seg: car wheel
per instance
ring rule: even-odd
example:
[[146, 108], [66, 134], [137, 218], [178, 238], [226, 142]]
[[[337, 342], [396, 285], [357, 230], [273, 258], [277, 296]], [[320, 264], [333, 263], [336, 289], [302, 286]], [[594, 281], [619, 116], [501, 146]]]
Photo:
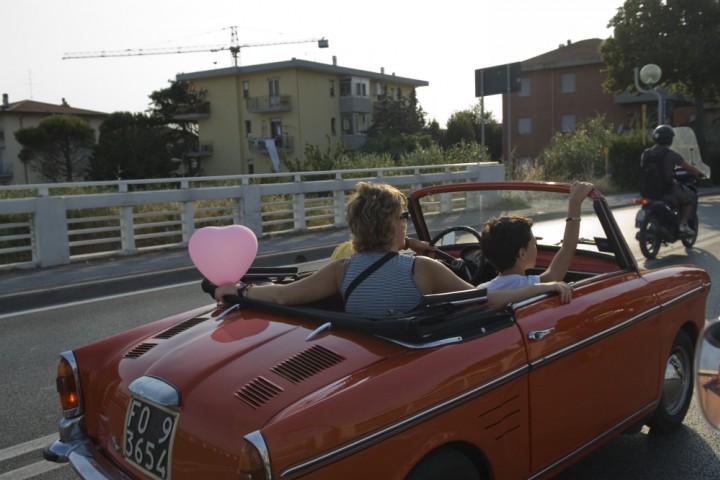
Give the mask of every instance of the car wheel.
[[666, 362], [663, 383], [662, 398], [648, 425], [653, 433], [663, 433], [671, 431], [679, 427], [684, 419], [692, 399], [693, 387], [693, 344], [687, 332], [680, 330], [676, 337]]
[[465, 480], [481, 480], [481, 476], [475, 464], [466, 456], [457, 450], [446, 448], [433, 453], [422, 460], [413, 468], [406, 478], [406, 480], [433, 480], [442, 479]]
[[657, 220], [654, 215], [648, 214], [643, 221], [638, 234], [638, 238], [641, 252], [648, 259], [654, 259], [658, 254], [661, 242], [660, 231]]

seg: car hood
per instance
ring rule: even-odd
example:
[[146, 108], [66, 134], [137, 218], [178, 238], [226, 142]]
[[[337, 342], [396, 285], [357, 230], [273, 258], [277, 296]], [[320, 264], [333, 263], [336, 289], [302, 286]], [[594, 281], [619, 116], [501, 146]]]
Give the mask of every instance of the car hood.
[[225, 398], [228, 406], [234, 410], [253, 409], [250, 428], [258, 428], [274, 414], [330, 383], [390, 356], [402, 353], [405, 349], [378, 339], [349, 333], [324, 331], [309, 339], [310, 334], [321, 325], [310, 319], [304, 322], [260, 311], [249, 310], [231, 314], [218, 321], [214, 318], [215, 312], [192, 318], [144, 340], [125, 354], [119, 365], [120, 377], [130, 382], [142, 374], [159, 378], [175, 386], [181, 393], [183, 411], [210, 398], [215, 406], [219, 398]]

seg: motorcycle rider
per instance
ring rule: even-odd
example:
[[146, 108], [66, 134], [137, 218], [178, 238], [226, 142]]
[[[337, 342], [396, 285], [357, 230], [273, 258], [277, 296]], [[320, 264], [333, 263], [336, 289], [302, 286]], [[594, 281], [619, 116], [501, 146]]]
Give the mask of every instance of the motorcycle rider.
[[662, 170], [664, 177], [665, 195], [673, 198], [678, 206], [680, 213], [680, 223], [679, 230], [682, 235], [691, 236], [695, 233], [688, 225], [688, 221], [696, 201], [696, 194], [688, 189], [684, 188], [682, 184], [676, 181], [673, 176], [673, 171], [678, 167], [685, 169], [688, 173], [699, 179], [705, 175], [694, 166], [686, 162], [680, 154], [670, 148], [675, 135], [671, 126], [661, 125], [654, 130], [652, 135], [655, 145], [645, 150], [641, 157], [641, 168], [651, 159], [662, 159]]

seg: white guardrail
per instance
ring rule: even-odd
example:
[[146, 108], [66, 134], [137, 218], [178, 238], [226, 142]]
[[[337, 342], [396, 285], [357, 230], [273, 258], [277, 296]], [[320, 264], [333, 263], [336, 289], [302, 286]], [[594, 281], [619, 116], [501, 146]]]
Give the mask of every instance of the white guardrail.
[[504, 166], [494, 162], [424, 166], [231, 176], [0, 186], [0, 269], [46, 267], [65, 264], [90, 257], [115, 254], [132, 255], [146, 250], [186, 245], [195, 230], [202, 227], [241, 224], [251, 229], [257, 237], [309, 231], [346, 226], [345, 211], [346, 196], [354, 190], [358, 180], [392, 184], [406, 193], [427, 185], [474, 181], [498, 181], [504, 178]]

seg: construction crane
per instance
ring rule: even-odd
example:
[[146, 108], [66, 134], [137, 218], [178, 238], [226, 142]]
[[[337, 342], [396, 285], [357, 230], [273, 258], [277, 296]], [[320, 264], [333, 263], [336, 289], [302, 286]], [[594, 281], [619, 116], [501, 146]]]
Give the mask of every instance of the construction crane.
[[62, 58], [67, 59], [97, 58], [106, 57], [134, 56], [153, 55], [176, 54], [202, 52], [215, 52], [227, 50], [231, 53], [235, 67], [239, 65], [240, 49], [250, 47], [269, 46], [318, 42], [318, 48], [329, 48], [329, 41], [324, 38], [315, 38], [303, 40], [286, 41], [282, 41], [266, 43], [252, 43], [240, 45], [238, 41], [237, 31], [237, 27], [230, 27], [231, 31], [231, 45], [206, 45], [182, 47], [171, 47], [147, 49], [134, 49], [82, 52], [73, 52], [65, 53]]

